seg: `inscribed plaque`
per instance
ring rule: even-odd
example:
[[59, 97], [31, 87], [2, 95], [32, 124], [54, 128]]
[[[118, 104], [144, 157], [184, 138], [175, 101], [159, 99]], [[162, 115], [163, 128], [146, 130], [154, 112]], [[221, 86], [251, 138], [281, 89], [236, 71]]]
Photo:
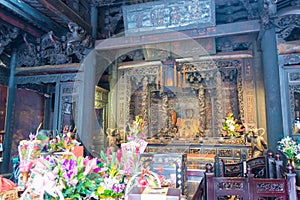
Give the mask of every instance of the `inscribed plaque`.
[[172, 0], [162, 1], [148, 2], [143, 4], [139, 4], [124, 6], [122, 7], [123, 11], [124, 23], [125, 31], [125, 35], [137, 35], [159, 33], [163, 32], [167, 32], [172, 29], [177, 31], [198, 28], [203, 28], [211, 26], [215, 26], [215, 4], [213, 0], [184, 0], [180, 1]]

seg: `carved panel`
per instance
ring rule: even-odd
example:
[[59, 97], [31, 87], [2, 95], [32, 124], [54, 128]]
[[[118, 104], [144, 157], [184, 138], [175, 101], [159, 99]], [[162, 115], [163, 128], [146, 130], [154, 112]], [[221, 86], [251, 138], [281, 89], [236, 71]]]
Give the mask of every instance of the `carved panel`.
[[78, 63], [82, 61], [84, 57], [89, 51], [92, 45], [91, 36], [86, 33], [86, 31], [76, 24], [71, 21], [68, 25], [70, 32], [67, 33], [62, 39], [58, 39], [54, 36], [52, 31], [42, 37], [38, 43], [32, 43], [28, 42], [26, 36], [24, 36], [24, 45], [20, 46], [17, 53], [18, 58], [17, 63], [17, 67], [27, 67], [47, 65], [55, 65], [69, 63]]
[[[148, 87], [154, 85], [157, 78], [157, 72], [160, 66], [149, 66], [147, 67], [143, 67], [132, 69], [124, 70], [120, 71], [120, 75], [118, 83], [118, 105], [123, 108], [118, 115], [119, 122], [118, 123], [118, 128], [122, 129], [126, 128], [127, 123], [134, 119], [134, 114], [142, 114], [139, 112], [148, 112], [148, 108], [146, 107], [147, 94]], [[144, 105], [143, 110], [144, 111], [140, 111], [141, 107], [137, 108], [139, 109], [138, 113], [130, 112], [131, 104], [131, 100], [132, 94], [142, 88], [144, 79], [144, 86], [147, 82], [147, 89], [143, 91], [146, 96], [143, 94], [143, 103], [139, 102]]]
[[19, 34], [19, 29], [15, 27], [16, 28], [10, 28], [6, 26], [2, 25], [1, 24], [0, 31], [0, 55], [1, 55], [5, 47], [6, 46], [12, 42], [13, 42], [14, 38], [15, 40]]
[[269, 182], [271, 183], [259, 183], [257, 184], [255, 189], [258, 193], [261, 192], [282, 192], [286, 190], [284, 188], [286, 187], [285, 183], [275, 183]]
[[217, 186], [217, 190], [244, 190], [244, 186], [245, 187], [243, 182], [227, 182], [223, 181], [225, 182], [218, 182], [216, 186]]
[[27, 76], [16, 76], [15, 78], [16, 84], [26, 84], [30, 83], [33, 84], [48, 83], [65, 82], [70, 81], [81, 80], [82, 74], [78, 73], [74, 73], [70, 74], [55, 74], [45, 75]]
[[[291, 37], [292, 34], [294, 29], [299, 28], [300, 28], [300, 16], [298, 15], [284, 15], [275, 20], [276, 30], [277, 36], [280, 42], [281, 41], [286, 41], [293, 40], [293, 37]], [[297, 39], [299, 39], [299, 36], [297, 36]], [[290, 38], [292, 39], [289, 39]]]
[[166, 2], [162, 1], [148, 2], [148, 3], [125, 6], [123, 6], [123, 10], [125, 33], [127, 35], [136, 35], [170, 31], [170, 29], [177, 30], [190, 29], [197, 28], [195, 29], [211, 26], [215, 26], [215, 6], [214, 1], [210, 0], [196, 1], [197, 0], [179, 1], [170, 0]]
[[[188, 118], [195, 120], [195, 124], [197, 135], [208, 136], [219, 136], [219, 127], [226, 113], [232, 112], [244, 123], [256, 123], [254, 109], [255, 104], [253, 88], [249, 88], [245, 89], [243, 84], [244, 68], [242, 67], [244, 63], [239, 60], [219, 60], [215, 61], [207, 60], [199, 62], [180, 64], [177, 65], [177, 72], [182, 75], [182, 82], [186, 81], [186, 84], [179, 84], [179, 87], [173, 86], [157, 86], [158, 82], [161, 78], [157, 72], [161, 71], [161, 66], [138, 67], [120, 71], [118, 94], [119, 103], [118, 104], [121, 108], [118, 127], [122, 129], [126, 127], [126, 123], [133, 119], [135, 115], [144, 115], [145, 118], [150, 117], [147, 121], [149, 121], [149, 136], [155, 135], [164, 127], [164, 123], [167, 127], [169, 115], [168, 112], [164, 112], [163, 103], [163, 96], [168, 95], [168, 104], [166, 110], [175, 110], [177, 115], [177, 128], [181, 130], [180, 123], [184, 121], [188, 116], [184, 113], [188, 110], [193, 111], [193, 116]], [[248, 82], [252, 82], [252, 75], [248, 74]], [[247, 94], [247, 99], [243, 91], [252, 91]], [[244, 100], [248, 100], [247, 108], [245, 107]], [[245, 109], [247, 109], [247, 118], [245, 118]], [[177, 136], [182, 137], [179, 133]]]
[[283, 55], [283, 64], [286, 65], [293, 65], [300, 64], [300, 55], [298, 54], [290, 54], [286, 55]]
[[292, 83], [293, 82], [300, 82], [300, 72], [291, 72], [293, 73], [288, 73], [289, 77], [289, 81]]
[[77, 115], [78, 98], [78, 89], [80, 88], [76, 87], [74, 82], [70, 82], [68, 83], [60, 83], [60, 93], [59, 98], [60, 96], [59, 105], [59, 110], [60, 112], [58, 118], [58, 131], [62, 131], [64, 126], [72, 126], [73, 129], [76, 125], [78, 114]]

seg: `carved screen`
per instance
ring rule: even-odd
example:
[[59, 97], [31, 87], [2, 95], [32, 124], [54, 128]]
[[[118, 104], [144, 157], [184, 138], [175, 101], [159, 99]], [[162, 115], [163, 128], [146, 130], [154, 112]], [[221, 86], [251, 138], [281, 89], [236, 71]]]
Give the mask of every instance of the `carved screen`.
[[291, 86], [290, 88], [290, 92], [291, 114], [291, 121], [293, 125], [293, 133], [296, 134], [300, 134], [300, 85], [296, 85], [298, 86]]
[[[120, 114], [130, 121], [137, 115], [142, 116], [148, 123], [148, 137], [160, 136], [185, 138], [186, 139], [198, 136], [203, 136], [216, 137], [221, 133], [220, 127], [225, 116], [231, 111], [236, 117], [240, 116], [241, 101], [243, 97], [241, 94], [241, 75], [240, 68], [219, 68], [203, 69], [203, 65], [184, 65], [185, 69], [179, 67], [178, 73], [184, 75], [180, 84], [170, 86], [162, 85], [157, 86], [161, 81], [156, 80], [162, 78], [155, 73], [160, 70], [160, 66], [156, 66], [145, 68], [131, 69], [126, 71], [121, 78], [119, 82], [122, 86], [123, 90], [119, 90], [119, 98], [127, 101], [120, 101], [120, 107], [124, 108]], [[183, 87], [183, 81], [185, 81], [185, 85]], [[120, 119], [119, 123], [123, 122]]]

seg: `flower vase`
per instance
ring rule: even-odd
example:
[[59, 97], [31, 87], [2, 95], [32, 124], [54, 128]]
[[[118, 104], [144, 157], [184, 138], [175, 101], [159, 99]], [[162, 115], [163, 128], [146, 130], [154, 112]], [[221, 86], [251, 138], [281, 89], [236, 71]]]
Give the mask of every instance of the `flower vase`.
[[288, 163], [292, 165], [294, 169], [295, 167], [295, 159], [293, 158], [289, 158], [288, 161]]
[[29, 173], [28, 171], [24, 171], [26, 172], [21, 172], [22, 176], [22, 182], [26, 184], [28, 179]]

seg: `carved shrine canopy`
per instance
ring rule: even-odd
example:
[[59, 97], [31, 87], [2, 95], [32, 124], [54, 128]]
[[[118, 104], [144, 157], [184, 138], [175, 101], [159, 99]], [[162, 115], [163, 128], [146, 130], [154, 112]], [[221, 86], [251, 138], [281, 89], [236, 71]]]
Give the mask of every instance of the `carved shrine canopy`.
[[215, 4], [213, 0], [204, 0], [200, 1], [196, 0], [189, 0], [181, 1], [169, 0], [167, 1], [158, 1], [126, 6], [123, 6], [124, 23], [125, 31], [125, 35], [134, 35], [149, 34], [167, 32], [171, 29], [174, 30], [182, 30], [207, 27], [211, 26], [215, 26]]

